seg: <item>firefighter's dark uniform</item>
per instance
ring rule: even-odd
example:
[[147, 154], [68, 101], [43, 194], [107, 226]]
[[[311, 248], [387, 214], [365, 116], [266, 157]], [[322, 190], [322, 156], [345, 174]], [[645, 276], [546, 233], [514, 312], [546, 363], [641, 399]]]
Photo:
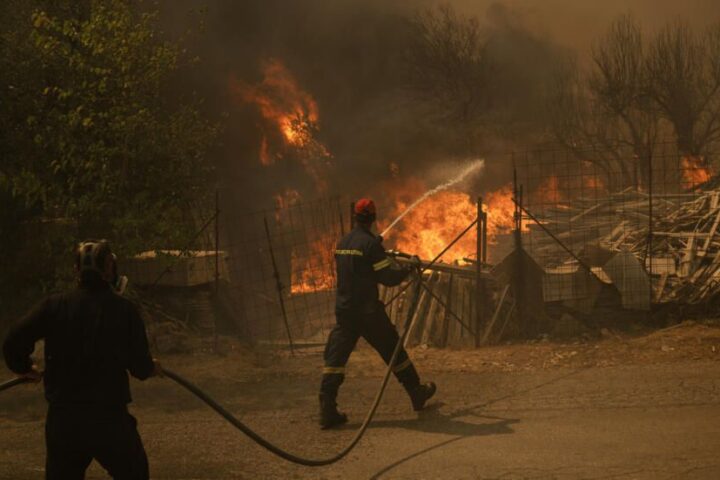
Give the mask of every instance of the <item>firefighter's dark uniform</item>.
[[46, 423], [46, 478], [62, 480], [82, 479], [93, 457], [116, 479], [145, 479], [149, 478], [147, 457], [137, 430], [135, 419], [128, 413], [127, 406], [131, 399], [127, 372], [142, 380], [153, 374], [154, 363], [149, 352], [145, 328], [137, 309], [130, 301], [114, 293], [107, 283], [98, 279], [83, 285], [72, 293], [52, 296], [38, 305], [10, 331], [3, 345], [3, 353], [8, 367], [17, 374], [27, 373], [32, 365], [30, 357], [36, 341], [45, 339], [45, 364], [44, 379], [45, 395], [49, 405]]
[[[324, 353], [325, 364], [321, 386], [321, 394], [334, 399], [344, 379], [346, 363], [359, 337], [363, 337], [382, 357], [387, 364], [389, 362], [399, 338], [398, 333], [385, 312], [384, 305], [379, 301], [377, 283], [392, 287], [398, 285], [408, 276], [410, 269], [392, 269], [392, 262], [387, 256], [381, 242], [381, 238], [374, 235], [367, 229], [361, 226], [357, 226], [339, 242], [335, 253], [337, 273], [336, 324], [329, 336]], [[403, 348], [399, 354], [393, 370], [397, 378], [409, 392], [419, 385], [418, 373]]]

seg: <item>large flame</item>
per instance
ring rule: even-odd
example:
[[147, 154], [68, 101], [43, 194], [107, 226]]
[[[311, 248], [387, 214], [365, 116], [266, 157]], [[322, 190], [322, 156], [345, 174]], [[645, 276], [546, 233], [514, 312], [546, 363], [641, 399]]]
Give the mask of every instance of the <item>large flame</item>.
[[[454, 190], [445, 190], [428, 198], [406, 216], [388, 235], [388, 245], [405, 252], [417, 255], [424, 259], [432, 259], [444, 249], [450, 242], [473, 222], [477, 215], [477, 201], [466, 193]], [[514, 225], [514, 203], [512, 199], [512, 185], [507, 185], [497, 190], [485, 195], [483, 199], [483, 210], [488, 213], [487, 241], [489, 245], [496, 244], [498, 235], [510, 233]], [[417, 179], [411, 179], [387, 189], [396, 193], [389, 212], [382, 216], [389, 221], [401, 213], [418, 197], [427, 190], [426, 184]], [[477, 249], [477, 232], [474, 227], [446, 253], [442, 260], [446, 262], [461, 261], [465, 258], [475, 258]]]
[[317, 124], [319, 117], [317, 104], [310, 94], [301, 89], [288, 69], [279, 60], [271, 59], [264, 62], [261, 67], [264, 79], [257, 85], [252, 85], [236, 80], [231, 80], [231, 88], [242, 102], [256, 105], [262, 117], [277, 128], [286, 143], [295, 146], [301, 146], [306, 139], [302, 131], [302, 123]]
[[686, 156], [681, 159], [681, 165], [683, 177], [683, 182], [685, 185], [690, 187], [706, 183], [714, 176], [711, 168], [705, 164], [704, 156]]
[[290, 157], [302, 164], [306, 171], [313, 179], [318, 190], [322, 192], [327, 189], [327, 172], [332, 156], [328, 150], [316, 137], [319, 127], [319, 111], [317, 103], [309, 93], [300, 88], [290, 71], [279, 60], [271, 59], [262, 64], [263, 80], [257, 84], [250, 84], [231, 78], [230, 87], [238, 102], [255, 106], [263, 120], [262, 128], [263, 133], [259, 148], [259, 159], [262, 165], [267, 166], [272, 165], [278, 158]]

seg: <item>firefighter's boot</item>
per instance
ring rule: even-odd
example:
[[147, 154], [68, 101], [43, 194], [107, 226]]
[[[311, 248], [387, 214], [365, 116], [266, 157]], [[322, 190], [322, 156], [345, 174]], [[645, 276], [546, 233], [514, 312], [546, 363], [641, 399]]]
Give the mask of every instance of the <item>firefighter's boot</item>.
[[423, 409], [426, 403], [436, 392], [436, 385], [432, 382], [422, 384], [418, 384], [415, 386], [406, 388], [411, 400], [414, 411], [419, 411]]
[[348, 420], [346, 414], [337, 411], [336, 397], [330, 395], [321, 393], [319, 396], [320, 404], [320, 425], [322, 430], [327, 429], [344, 424]]

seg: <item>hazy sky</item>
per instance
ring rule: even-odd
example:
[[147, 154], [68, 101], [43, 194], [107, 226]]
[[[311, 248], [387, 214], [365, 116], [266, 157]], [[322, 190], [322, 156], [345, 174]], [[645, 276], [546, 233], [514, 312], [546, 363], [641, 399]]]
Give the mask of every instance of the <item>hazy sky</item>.
[[454, 0], [450, 2], [461, 11], [483, 18], [486, 14], [488, 7], [494, 3], [502, 3], [510, 7], [521, 15], [526, 24], [536, 31], [548, 34], [559, 43], [576, 47], [581, 52], [587, 52], [594, 39], [603, 34], [610, 22], [618, 15], [629, 12], [633, 13], [649, 29], [655, 28], [669, 19], [682, 18], [699, 27], [720, 21], [720, 0], [507, 0], [500, 2], [489, 0]]

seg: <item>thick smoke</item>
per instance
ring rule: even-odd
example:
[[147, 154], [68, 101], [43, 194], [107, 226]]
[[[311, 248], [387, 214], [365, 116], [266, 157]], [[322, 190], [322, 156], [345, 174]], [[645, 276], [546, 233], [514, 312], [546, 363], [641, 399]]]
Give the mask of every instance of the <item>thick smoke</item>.
[[[406, 53], [413, 41], [412, 19], [421, 10], [437, 7], [438, 2], [423, 0], [402, 1], [370, 0], [245, 0], [166, 0], [161, 6], [168, 29], [180, 33], [190, 22], [203, 18], [204, 31], [195, 37], [193, 48], [201, 58], [200, 74], [188, 79], [207, 100], [207, 109], [228, 114], [226, 135], [215, 153], [220, 175], [227, 186], [242, 192], [260, 208], [269, 206], [270, 198], [291, 176], [296, 187], [309, 197], [313, 197], [313, 183], [298, 166], [288, 162], [269, 168], [261, 166], [258, 158], [262, 134], [256, 108], [233, 101], [228, 79], [236, 78], [248, 83], [261, 82], [261, 62], [277, 58], [292, 72], [299, 85], [316, 99], [320, 115], [318, 138], [334, 156], [334, 167], [327, 170], [332, 192], [354, 195], [381, 193], [393, 175], [422, 177], [440, 163], [481, 156], [487, 159], [487, 174], [475, 189], [495, 188], [507, 182], [509, 166], [505, 152], [544, 140], [546, 123], [544, 106], [546, 89], [556, 62], [567, 55], [576, 55], [583, 61], [592, 42], [615, 16], [631, 9], [651, 27], [681, 13], [694, 23], [719, 16], [720, 6], [712, 0], [682, 2], [649, 0], [592, 2], [565, 0], [508, 1], [456, 0], [450, 3], [460, 15], [476, 16], [488, 40], [488, 54], [494, 65], [486, 92], [487, 104], [479, 123], [479, 134], [470, 142], [454, 123], [439, 121], [432, 111], [408, 95]], [[187, 14], [192, 10], [205, 12], [194, 17]]]

